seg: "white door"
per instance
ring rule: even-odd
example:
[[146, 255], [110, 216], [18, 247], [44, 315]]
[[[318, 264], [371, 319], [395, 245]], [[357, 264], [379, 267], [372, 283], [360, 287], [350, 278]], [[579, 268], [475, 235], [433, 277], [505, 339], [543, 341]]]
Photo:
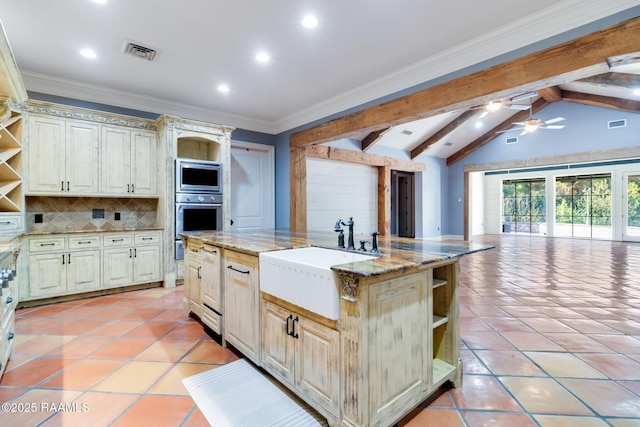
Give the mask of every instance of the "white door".
[[273, 228], [275, 224], [274, 179], [274, 147], [266, 145], [235, 141], [231, 141], [231, 209], [232, 229]]
[[623, 209], [623, 241], [640, 241], [640, 172], [624, 174]]

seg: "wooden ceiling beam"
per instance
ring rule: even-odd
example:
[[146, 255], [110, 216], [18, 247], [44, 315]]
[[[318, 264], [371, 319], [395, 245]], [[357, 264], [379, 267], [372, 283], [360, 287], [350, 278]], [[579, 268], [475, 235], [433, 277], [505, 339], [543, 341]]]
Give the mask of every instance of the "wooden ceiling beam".
[[[447, 166], [449, 166], [481, 147], [496, 137], [496, 133], [508, 130], [514, 126], [513, 122], [520, 122], [527, 119], [531, 113], [528, 111], [519, 111], [515, 114], [458, 151], [447, 158]], [[541, 98], [532, 103], [531, 114], [535, 114], [550, 103], [543, 98]]]
[[589, 94], [562, 90], [562, 100], [565, 101], [578, 103], [586, 105], [601, 107], [618, 110], [628, 111], [636, 113], [640, 112], [640, 101]]
[[577, 82], [582, 82], [607, 87], [617, 87], [629, 89], [640, 88], [640, 75], [624, 73], [605, 73], [598, 75], [589, 77], [578, 80]]
[[361, 146], [361, 150], [364, 152], [368, 151], [368, 149], [372, 147], [380, 138], [383, 133], [389, 129], [389, 127], [388, 127], [369, 133], [362, 141]]
[[561, 89], [557, 86], [549, 87], [537, 90], [538, 94], [548, 102], [556, 102], [561, 100], [562, 96]]
[[410, 159], [414, 159], [424, 152], [432, 145], [444, 138], [473, 117], [479, 113], [475, 110], [470, 110], [463, 113], [455, 119], [447, 124], [433, 135], [422, 142], [415, 148], [411, 152]]
[[443, 113], [482, 104], [493, 99], [501, 99], [544, 87], [553, 86], [609, 71], [609, 58], [627, 55], [631, 52], [638, 52], [640, 47], [640, 16], [603, 30], [479, 71], [360, 111], [290, 135], [290, 144], [296, 146], [307, 146], [355, 136], [360, 132], [372, 132], [383, 127], [392, 126]]

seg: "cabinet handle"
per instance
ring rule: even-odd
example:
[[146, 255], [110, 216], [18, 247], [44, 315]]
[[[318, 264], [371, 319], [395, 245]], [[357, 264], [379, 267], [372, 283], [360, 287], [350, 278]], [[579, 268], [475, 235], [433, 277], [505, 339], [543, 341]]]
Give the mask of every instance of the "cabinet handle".
[[151, 237], [143, 237], [142, 240], [153, 240], [153, 238]]
[[132, 249], [130, 248], [129, 250], [130, 254], [130, 258], [132, 258]]
[[130, 193], [130, 184], [127, 184], [127, 192]]
[[201, 276], [201, 271], [202, 267], [200, 265], [197, 270], [197, 278], [199, 279], [203, 278]]
[[90, 241], [79, 241], [78, 244], [89, 244], [93, 242]]
[[131, 193], [134, 193], [135, 192], [135, 188], [134, 184], [131, 184]]
[[242, 274], [250, 274], [250, 270], [245, 271], [234, 268], [232, 265], [229, 265], [227, 268], [234, 271], [238, 272]]
[[213, 254], [217, 254], [218, 253], [217, 250], [211, 250], [204, 248], [206, 247], [201, 247], [202, 250], [209, 252]]
[[7, 225], [12, 224], [12, 221], [0, 221], [0, 225], [1, 224]]
[[61, 181], [61, 191], [64, 191], [64, 181]]
[[119, 238], [121, 239], [112, 239], [112, 242], [117, 242], [124, 241], [124, 238]]
[[292, 334], [291, 336], [296, 339], [300, 338], [297, 332], [295, 332], [295, 325], [299, 320], [297, 316], [296, 316], [292, 323]]
[[12, 297], [7, 297], [6, 300], [6, 304], [11, 304], [13, 301]]
[[67, 259], [68, 259], [67, 265], [68, 263], [70, 266], [71, 262], [71, 256], [69, 252]]
[[55, 243], [42, 243], [38, 245], [42, 247], [45, 246], [55, 246]]
[[137, 248], [135, 248], [133, 249], [134, 253], [134, 258], [138, 257], [137, 256]]
[[71, 182], [67, 181], [67, 191], [70, 191], [70, 183]]
[[62, 254], [62, 264], [65, 265], [65, 254]]
[[198, 253], [198, 250], [196, 249], [191, 248], [190, 251], [194, 253]]
[[12, 340], [14, 337], [15, 336], [13, 332], [9, 332], [7, 335], [7, 340]]
[[287, 335], [292, 336], [293, 336], [293, 333], [291, 331], [291, 326], [290, 322], [293, 320], [293, 316], [291, 313], [286, 320], [286, 331]]

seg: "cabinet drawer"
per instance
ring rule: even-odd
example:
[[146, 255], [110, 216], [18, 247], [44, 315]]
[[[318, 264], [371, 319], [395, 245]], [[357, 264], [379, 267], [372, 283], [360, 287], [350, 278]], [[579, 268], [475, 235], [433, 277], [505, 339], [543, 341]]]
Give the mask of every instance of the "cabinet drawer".
[[135, 233], [134, 239], [135, 245], [150, 244], [155, 244], [159, 243], [161, 239], [160, 232], [149, 232], [147, 233]]
[[205, 324], [218, 334], [221, 334], [221, 315], [220, 315], [205, 305], [203, 305], [202, 312], [201, 321]]
[[83, 236], [76, 236], [68, 238], [69, 249], [75, 249], [94, 248], [100, 246], [100, 236], [96, 235], [85, 235]]
[[104, 236], [103, 244], [105, 247], [120, 246], [131, 246], [133, 243], [133, 235], [130, 233], [126, 234], [112, 234]]
[[39, 252], [61, 250], [65, 250], [65, 237], [49, 237], [45, 238], [35, 238], [30, 240], [29, 244], [29, 248], [30, 252]]
[[19, 215], [0, 215], [0, 233], [18, 230], [22, 230], [22, 217]]
[[13, 311], [16, 304], [14, 295], [11, 291], [11, 287], [2, 289], [2, 295], [0, 298], [0, 319], [2, 320], [1, 325], [4, 326], [4, 322], [9, 318], [12, 311]]

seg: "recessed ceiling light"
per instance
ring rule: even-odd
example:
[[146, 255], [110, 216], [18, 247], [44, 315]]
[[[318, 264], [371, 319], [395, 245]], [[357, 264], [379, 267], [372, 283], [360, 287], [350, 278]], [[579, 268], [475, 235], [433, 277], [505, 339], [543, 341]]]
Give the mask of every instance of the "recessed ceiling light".
[[228, 93], [230, 90], [229, 86], [225, 84], [220, 84], [219, 86], [218, 84], [217, 90], [222, 93]]
[[475, 124], [476, 129], [477, 128], [481, 128], [483, 125], [483, 123], [479, 121], [478, 120]]
[[97, 4], [106, 4], [107, 2], [107, 0], [93, 0], [91, 1]]
[[91, 49], [85, 48], [87, 49], [82, 49], [80, 52], [81, 55], [86, 58], [93, 59], [97, 58], [97, 54]]
[[265, 52], [259, 52], [256, 56], [256, 60], [259, 62], [264, 63], [269, 62], [270, 59], [268, 54]]
[[307, 15], [302, 19], [301, 24], [306, 28], [315, 28], [318, 24], [318, 22], [315, 16], [311, 15]]

